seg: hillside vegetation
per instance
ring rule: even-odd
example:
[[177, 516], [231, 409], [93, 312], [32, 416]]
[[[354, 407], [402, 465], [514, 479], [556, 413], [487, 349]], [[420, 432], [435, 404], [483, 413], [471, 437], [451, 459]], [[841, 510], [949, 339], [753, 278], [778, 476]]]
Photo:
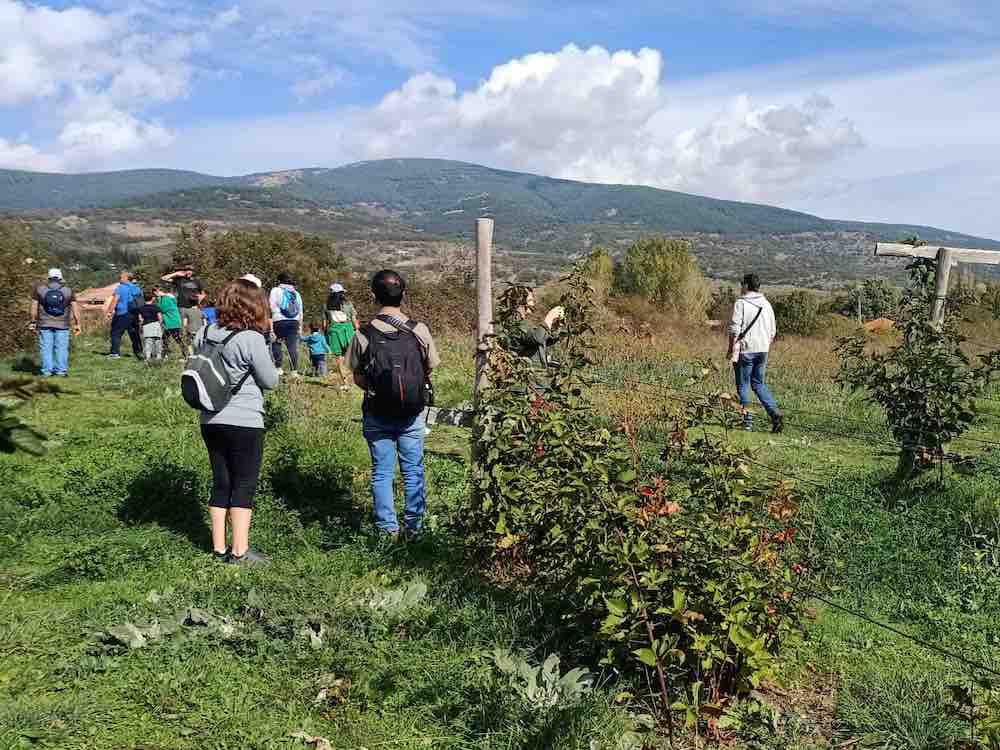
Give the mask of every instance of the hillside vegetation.
[[[895, 241], [914, 234], [931, 243], [1000, 249], [1000, 242], [931, 227], [830, 220], [770, 206], [720, 200], [646, 187], [581, 183], [442, 160], [393, 159], [359, 163], [333, 169], [305, 169], [227, 178], [168, 170], [147, 170], [79, 175], [52, 175], [0, 170], [0, 212], [25, 214], [54, 241], [77, 248], [102, 249], [99, 228], [110, 214], [123, 221], [219, 221], [231, 225], [275, 224], [304, 231], [358, 238], [358, 247], [344, 253], [350, 258], [372, 251], [385, 255], [399, 249], [423, 257], [421, 242], [470, 239], [474, 219], [483, 215], [497, 218], [497, 245], [511, 253], [511, 273], [538, 280], [553, 276], [569, 260], [601, 246], [617, 251], [650, 234], [663, 233], [690, 240], [705, 271], [714, 277], [735, 278], [748, 262], [778, 282], [828, 287], [845, 278], [864, 277], [877, 268], [898, 271], [898, 264], [871, 258], [874, 240]], [[72, 211], [91, 222], [89, 235], [81, 237], [76, 229], [51, 230], [66, 211]]]

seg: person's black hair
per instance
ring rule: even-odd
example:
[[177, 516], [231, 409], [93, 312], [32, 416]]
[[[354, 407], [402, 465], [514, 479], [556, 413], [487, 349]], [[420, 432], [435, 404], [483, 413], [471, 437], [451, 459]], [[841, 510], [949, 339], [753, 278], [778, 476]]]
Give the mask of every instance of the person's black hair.
[[401, 304], [406, 288], [405, 280], [395, 271], [388, 269], [383, 269], [374, 275], [371, 284], [371, 288], [377, 302], [384, 307], [397, 307]]
[[743, 276], [742, 283], [749, 291], [758, 292], [760, 291], [761, 282], [758, 275], [754, 273], [748, 273]]
[[309, 325], [311, 331], [317, 331], [321, 330], [321, 327], [319, 323], [315, 321], [311, 321]]
[[293, 285], [293, 281], [291, 276], [289, 272], [285, 271], [279, 274], [277, 278], [279, 284], [284, 284]]
[[341, 311], [346, 297], [346, 292], [330, 292], [327, 299], [326, 308], [328, 310]]

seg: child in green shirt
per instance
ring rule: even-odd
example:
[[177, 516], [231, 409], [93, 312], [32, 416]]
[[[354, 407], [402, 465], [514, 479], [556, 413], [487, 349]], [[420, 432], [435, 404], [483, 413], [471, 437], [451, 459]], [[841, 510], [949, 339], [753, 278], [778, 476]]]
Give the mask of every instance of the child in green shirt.
[[165, 359], [169, 356], [170, 344], [171, 339], [175, 341], [181, 352], [183, 358], [188, 357], [188, 348], [183, 336], [183, 325], [178, 305], [174, 295], [158, 288], [155, 291], [162, 316], [163, 334], [163, 355]]

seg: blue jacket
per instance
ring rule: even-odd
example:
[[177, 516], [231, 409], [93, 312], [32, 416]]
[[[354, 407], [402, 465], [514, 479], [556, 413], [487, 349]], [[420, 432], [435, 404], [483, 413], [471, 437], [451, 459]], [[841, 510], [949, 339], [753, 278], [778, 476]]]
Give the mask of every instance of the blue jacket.
[[332, 353], [325, 336], [321, 332], [316, 332], [302, 338], [303, 343], [307, 345], [311, 355], [318, 355]]

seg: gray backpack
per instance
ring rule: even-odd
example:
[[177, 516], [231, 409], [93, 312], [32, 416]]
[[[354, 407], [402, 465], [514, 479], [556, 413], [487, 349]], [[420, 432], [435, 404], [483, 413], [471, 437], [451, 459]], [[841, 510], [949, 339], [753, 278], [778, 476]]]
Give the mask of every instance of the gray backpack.
[[223, 349], [235, 336], [245, 331], [232, 332], [222, 340], [212, 340], [209, 335], [209, 331], [205, 330], [196, 351], [192, 353], [181, 376], [181, 392], [184, 399], [192, 408], [202, 411], [211, 412], [220, 412], [240, 390], [252, 373], [250, 369], [234, 384], [231, 380], [222, 357]]

